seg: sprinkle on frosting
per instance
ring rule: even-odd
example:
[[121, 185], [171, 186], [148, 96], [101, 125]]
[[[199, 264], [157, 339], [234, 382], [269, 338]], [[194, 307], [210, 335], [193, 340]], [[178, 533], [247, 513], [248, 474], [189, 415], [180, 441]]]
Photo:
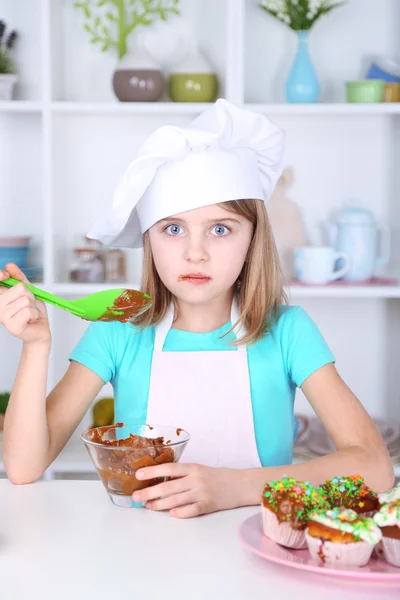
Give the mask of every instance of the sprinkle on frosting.
[[[330, 507], [325, 493], [320, 487], [313, 486], [309, 481], [299, 481], [292, 477], [285, 476], [281, 479], [268, 482], [264, 487], [263, 496], [263, 503], [268, 505], [269, 508], [277, 513], [279, 511], [282, 500], [287, 499], [294, 505], [296, 505], [296, 515], [300, 521], [307, 521], [311, 511]], [[289, 511], [283, 520], [291, 520], [291, 515]]]
[[361, 498], [377, 498], [377, 494], [366, 485], [362, 476], [358, 475], [346, 476], [348, 477], [341, 476], [335, 477], [325, 482], [322, 487], [327, 495], [329, 501], [333, 504], [339, 501], [354, 500]]
[[364, 541], [374, 545], [378, 543], [382, 538], [382, 534], [379, 528], [372, 518], [363, 517], [359, 515], [351, 509], [340, 507], [336, 507], [330, 510], [314, 512], [310, 515], [310, 520], [340, 531], [346, 533], [353, 535], [356, 541]]
[[378, 494], [379, 502], [382, 504], [390, 503], [396, 500], [400, 500], [400, 481], [396, 486], [386, 492], [380, 493]]
[[377, 525], [381, 527], [392, 526], [396, 526], [400, 528], [400, 499], [399, 499], [387, 504], [384, 504], [378, 512], [373, 517]]

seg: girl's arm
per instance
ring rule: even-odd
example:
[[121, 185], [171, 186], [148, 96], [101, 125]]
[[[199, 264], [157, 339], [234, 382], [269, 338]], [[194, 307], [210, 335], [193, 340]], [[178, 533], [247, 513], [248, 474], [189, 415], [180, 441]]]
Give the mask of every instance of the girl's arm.
[[384, 443], [372, 420], [360, 402], [340, 377], [332, 363], [319, 369], [306, 379], [301, 388], [333, 441], [337, 449], [335, 453], [303, 463], [283, 466], [258, 468], [245, 470], [242, 475], [251, 485], [243, 487], [243, 491], [248, 493], [243, 500], [245, 504], [258, 504], [263, 486], [266, 481], [280, 478], [286, 475], [302, 480], [307, 480], [319, 486], [327, 479], [340, 475], [361, 474], [365, 479], [367, 484], [376, 492], [385, 491], [393, 485], [394, 474], [389, 455]]
[[337, 452], [302, 464], [244, 469], [213, 468], [195, 464], [171, 463], [144, 468], [137, 471], [136, 478], [146, 480], [159, 477], [171, 478], [171, 480], [136, 492], [132, 498], [138, 502], [146, 502], [146, 507], [153, 510], [170, 510], [173, 517], [186, 518], [206, 513], [243, 506], [260, 504], [263, 487], [267, 481], [281, 478], [286, 475], [312, 482], [317, 485], [334, 476], [360, 474], [374, 491], [378, 492], [386, 490], [393, 485], [393, 471], [386, 448], [374, 424], [358, 400], [338, 375], [333, 364], [327, 364], [309, 376], [303, 384], [302, 389], [337, 447]]
[[[104, 384], [100, 377], [82, 365], [72, 362], [65, 376], [46, 399], [49, 354], [51, 347], [51, 336], [45, 304], [37, 300], [22, 282], [8, 290], [0, 286], [0, 322], [10, 334], [20, 339], [23, 343], [21, 356], [15, 380], [7, 408], [4, 426], [4, 442], [3, 461], [9, 479], [15, 483], [29, 483], [40, 477], [64, 446], [98, 393]], [[0, 271], [0, 281], [13, 277], [25, 283], [29, 283], [23, 272], [14, 263], [9, 263], [6, 271]]]
[[46, 398], [46, 386], [48, 366], [49, 345], [24, 345], [15, 381], [5, 416], [3, 461], [8, 478], [15, 484], [29, 483], [39, 478], [58, 455], [80, 422], [94, 399], [104, 385], [103, 379], [79, 363], [72, 362], [63, 378]]

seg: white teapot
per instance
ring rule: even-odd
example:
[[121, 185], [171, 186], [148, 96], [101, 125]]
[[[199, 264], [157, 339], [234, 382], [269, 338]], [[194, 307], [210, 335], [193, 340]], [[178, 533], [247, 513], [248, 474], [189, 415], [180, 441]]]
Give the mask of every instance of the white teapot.
[[335, 221], [328, 221], [323, 224], [328, 239], [328, 243], [339, 252], [343, 252], [350, 257], [350, 267], [343, 279], [349, 281], [361, 281], [370, 279], [375, 273], [377, 266], [388, 262], [390, 254], [390, 229], [385, 225], [378, 227], [374, 214], [370, 211], [357, 206], [345, 208]]

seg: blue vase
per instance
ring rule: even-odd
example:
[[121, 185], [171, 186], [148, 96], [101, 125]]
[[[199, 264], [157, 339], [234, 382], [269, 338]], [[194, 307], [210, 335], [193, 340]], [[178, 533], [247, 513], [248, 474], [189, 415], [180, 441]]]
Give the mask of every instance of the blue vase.
[[288, 103], [312, 103], [317, 102], [319, 98], [320, 88], [318, 80], [308, 50], [308, 43], [309, 31], [297, 31], [298, 39], [298, 45], [297, 54], [288, 78], [286, 86], [286, 98]]

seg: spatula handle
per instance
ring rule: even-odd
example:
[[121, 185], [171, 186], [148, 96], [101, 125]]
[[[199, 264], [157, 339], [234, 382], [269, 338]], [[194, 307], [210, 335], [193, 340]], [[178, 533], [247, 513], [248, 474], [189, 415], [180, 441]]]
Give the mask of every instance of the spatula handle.
[[37, 299], [64, 309], [74, 313], [79, 316], [82, 314], [73, 304], [43, 290], [32, 285], [15, 279], [10, 277], [6, 280], [0, 281], [0, 285], [6, 287], [10, 288], [18, 284], [23, 283], [33, 294]]

